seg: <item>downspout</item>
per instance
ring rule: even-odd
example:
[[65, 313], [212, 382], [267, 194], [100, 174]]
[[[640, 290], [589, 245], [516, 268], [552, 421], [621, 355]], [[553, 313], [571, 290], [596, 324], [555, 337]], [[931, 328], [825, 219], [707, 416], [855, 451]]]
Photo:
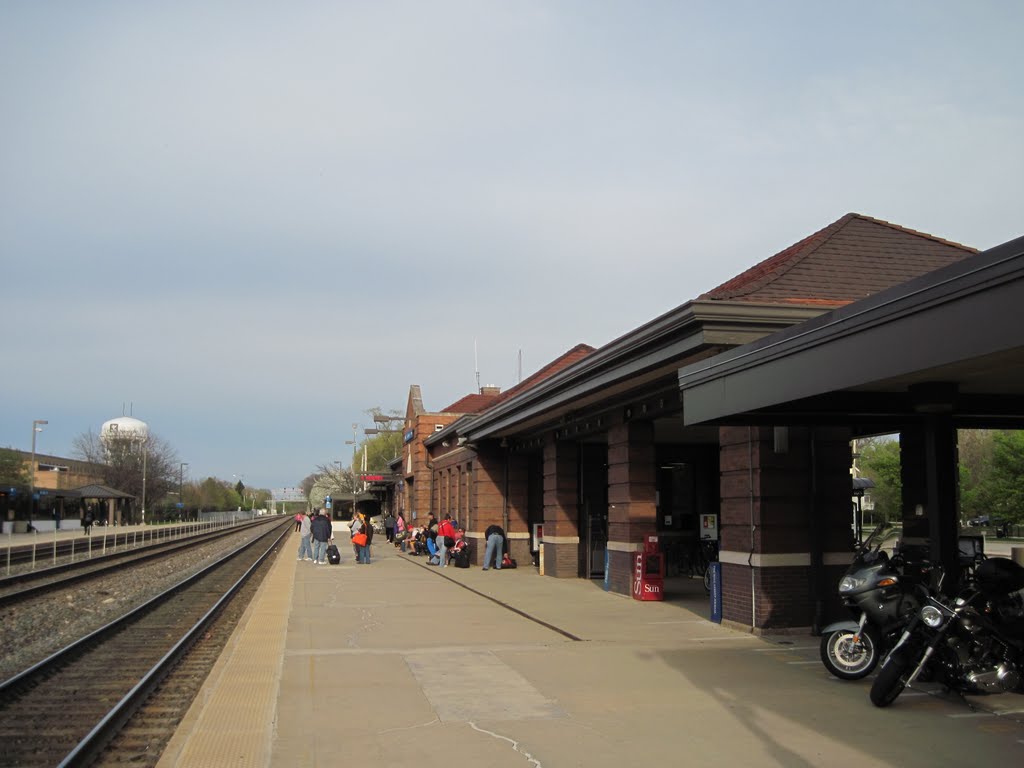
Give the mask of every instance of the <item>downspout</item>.
[[509, 465], [510, 457], [507, 449], [504, 453], [503, 501], [502, 520], [502, 528], [508, 535], [509, 529], [509, 504], [508, 499], [509, 495], [510, 473], [510, 469]]
[[748, 425], [748, 485], [750, 540], [750, 551], [748, 555], [748, 566], [750, 573], [751, 610], [751, 627], [756, 629], [756, 593], [755, 570], [753, 562], [755, 550], [755, 532], [756, 528], [754, 506], [754, 489], [752, 427]]
[[429, 492], [428, 515], [435, 512], [434, 507], [434, 468], [432, 460], [431, 462], [429, 451], [425, 445], [423, 445], [424, 455], [424, 463], [428, 470], [430, 479], [429, 486]]
[[823, 562], [822, 526], [818, 513], [818, 485], [817, 481], [818, 469], [816, 454], [816, 429], [812, 427], [810, 431], [809, 449], [811, 466], [809, 511], [810, 553], [810, 570], [811, 588], [814, 600], [814, 612], [812, 622], [812, 633], [816, 636], [820, 634], [820, 628], [822, 624], [824, 608], [821, 593]]

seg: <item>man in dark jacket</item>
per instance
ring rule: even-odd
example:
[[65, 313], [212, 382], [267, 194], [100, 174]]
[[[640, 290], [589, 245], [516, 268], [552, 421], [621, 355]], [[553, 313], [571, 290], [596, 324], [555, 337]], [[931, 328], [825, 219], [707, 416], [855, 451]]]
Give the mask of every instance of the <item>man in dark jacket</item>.
[[324, 510], [320, 510], [311, 523], [311, 531], [313, 542], [313, 558], [314, 564], [326, 564], [326, 552], [327, 542], [331, 539], [332, 533], [332, 525]]
[[488, 570], [492, 561], [493, 561], [495, 569], [501, 570], [503, 557], [505, 533], [499, 525], [491, 525], [486, 529], [485, 534], [486, 545], [483, 566], [483, 570]]

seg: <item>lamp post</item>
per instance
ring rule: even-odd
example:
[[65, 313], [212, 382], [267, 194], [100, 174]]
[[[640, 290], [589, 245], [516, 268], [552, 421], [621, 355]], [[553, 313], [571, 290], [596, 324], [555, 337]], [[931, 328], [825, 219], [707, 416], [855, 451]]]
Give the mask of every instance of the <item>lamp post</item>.
[[352, 476], [352, 488], [354, 496], [357, 492], [356, 467], [357, 437], [358, 424], [352, 423], [353, 437], [352, 441], [346, 441], [346, 444], [352, 444], [352, 462], [351, 466]]
[[141, 516], [141, 522], [145, 525], [146, 509], [146, 491], [147, 471], [148, 449], [148, 436], [141, 439], [141, 445], [143, 452], [142, 485]]
[[182, 514], [184, 513], [183, 488], [183, 471], [184, 467], [190, 465], [185, 462], [181, 462], [179, 468], [179, 503]]
[[30, 470], [30, 501], [29, 522], [30, 526], [34, 514], [35, 506], [34, 494], [35, 490], [36, 464], [36, 434], [42, 432], [42, 425], [48, 425], [48, 420], [33, 420], [32, 425], [31, 457]]

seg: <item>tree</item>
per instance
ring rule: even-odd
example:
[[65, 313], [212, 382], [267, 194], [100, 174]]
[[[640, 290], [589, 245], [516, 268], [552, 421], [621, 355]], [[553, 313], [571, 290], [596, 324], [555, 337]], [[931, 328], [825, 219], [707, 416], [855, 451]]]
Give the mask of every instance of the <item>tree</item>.
[[151, 432], [144, 444], [130, 437], [102, 439], [91, 431], [74, 438], [71, 451], [75, 457], [100, 466], [103, 484], [135, 496], [132, 516], [136, 509], [140, 509], [143, 501], [143, 479], [145, 475], [145, 501], [147, 506], [155, 506], [172, 493], [177, 493], [178, 485], [179, 460], [175, 450], [163, 439]]
[[196, 489], [198, 508], [204, 510], [218, 510], [222, 511], [236, 509], [241, 506], [241, 498], [236, 490], [229, 482], [212, 477], [208, 477], [199, 484]]
[[965, 519], [971, 519], [989, 512], [987, 496], [993, 465], [994, 437], [996, 433], [989, 430], [959, 430], [958, 436], [959, 471], [960, 487], [960, 516]]
[[1005, 519], [1012, 523], [1024, 523], [1024, 431], [999, 430], [992, 433], [991, 469], [984, 484], [979, 490], [979, 503], [983, 508], [985, 514]]
[[318, 475], [314, 473], [305, 477], [300, 483], [300, 487], [307, 499], [313, 487], [317, 480]]
[[899, 441], [888, 436], [863, 439], [858, 442], [860, 457], [860, 467], [863, 474], [874, 482], [875, 486], [871, 491], [871, 496], [874, 503], [875, 513], [878, 518], [888, 520], [900, 520], [902, 513], [902, 488]]
[[[310, 476], [312, 482], [306, 493], [308, 499], [323, 493], [331, 495], [339, 495], [343, 493], [351, 493], [354, 486], [354, 476], [350, 469], [343, 467], [336, 463], [318, 465], [316, 474]], [[317, 495], [312, 492], [317, 489]]]
[[362, 466], [362, 454], [366, 453], [366, 463], [367, 471], [378, 473], [387, 471], [389, 463], [400, 455], [403, 443], [402, 434], [398, 432], [387, 432], [370, 437], [362, 446], [357, 455], [358, 465]]
[[29, 479], [24, 460], [20, 452], [10, 448], [0, 448], [0, 486], [29, 486]]

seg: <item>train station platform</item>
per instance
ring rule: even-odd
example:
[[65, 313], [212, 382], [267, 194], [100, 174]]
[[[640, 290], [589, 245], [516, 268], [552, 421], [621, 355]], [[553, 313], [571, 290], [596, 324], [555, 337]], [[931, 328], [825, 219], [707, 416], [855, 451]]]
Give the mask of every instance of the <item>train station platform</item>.
[[840, 682], [827, 674], [818, 659], [818, 638], [807, 636], [759, 637], [711, 623], [702, 584], [666, 602], [641, 602], [603, 591], [600, 582], [542, 577], [530, 566], [513, 570], [436, 568], [376, 540], [372, 565], [355, 565], [351, 547], [340, 543], [344, 561], [337, 567], [296, 560], [298, 536], [293, 533], [159, 763], [162, 768], [365, 765], [428, 768], [457, 766], [520, 767], [684, 765], [699, 760], [723, 760], [751, 766], [922, 766], [973, 764], [1011, 765], [1024, 763], [1024, 714], [973, 711], [960, 702], [909, 691], [887, 710], [874, 709], [867, 698], [870, 681]]

